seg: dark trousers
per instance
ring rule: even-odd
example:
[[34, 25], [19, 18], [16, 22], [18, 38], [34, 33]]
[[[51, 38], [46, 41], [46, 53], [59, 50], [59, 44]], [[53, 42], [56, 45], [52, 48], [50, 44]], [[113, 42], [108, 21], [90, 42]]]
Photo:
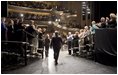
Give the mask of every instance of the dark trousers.
[[47, 58], [48, 56], [49, 50], [49, 46], [45, 46], [45, 54]]
[[58, 60], [60, 49], [54, 49], [54, 58], [57, 63]]
[[68, 51], [71, 56], [71, 52], [72, 42], [71, 41], [68, 41]]

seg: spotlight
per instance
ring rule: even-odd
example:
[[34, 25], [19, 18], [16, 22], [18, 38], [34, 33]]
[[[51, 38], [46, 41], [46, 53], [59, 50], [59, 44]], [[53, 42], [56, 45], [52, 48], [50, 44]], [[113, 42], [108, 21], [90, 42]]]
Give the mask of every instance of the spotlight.
[[90, 12], [87, 12], [87, 14], [90, 14]]
[[48, 24], [52, 24], [52, 22], [50, 21], [48, 21]]
[[73, 17], [77, 17], [76, 13], [74, 16], [73, 14]]
[[19, 15], [22, 17], [25, 15], [21, 14]]
[[60, 15], [63, 15], [63, 13], [60, 13]]
[[59, 19], [54, 20], [57, 22], [58, 20]]
[[60, 19], [57, 20], [60, 22]]

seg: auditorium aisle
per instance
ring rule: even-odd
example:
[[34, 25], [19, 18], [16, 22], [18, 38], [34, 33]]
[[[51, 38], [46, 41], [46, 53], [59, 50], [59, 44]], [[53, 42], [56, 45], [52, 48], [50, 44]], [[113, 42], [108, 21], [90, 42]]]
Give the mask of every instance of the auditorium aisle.
[[3, 73], [12, 74], [116, 74], [117, 72], [117, 67], [113, 67], [100, 64], [91, 60], [90, 60], [83, 58], [78, 57], [69, 55], [67, 54], [67, 50], [61, 50], [59, 58], [59, 63], [56, 67], [54, 64], [53, 54], [53, 50], [51, 48], [49, 51], [49, 57], [47, 58], [36, 60], [30, 64], [27, 65], [27, 66], [20, 68], [16, 69], [18, 70], [7, 71]]

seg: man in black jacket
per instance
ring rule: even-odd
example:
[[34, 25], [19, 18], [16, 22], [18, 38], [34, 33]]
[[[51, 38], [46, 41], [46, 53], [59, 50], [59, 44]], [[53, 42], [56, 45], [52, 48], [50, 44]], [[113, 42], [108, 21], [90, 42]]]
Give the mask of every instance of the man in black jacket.
[[58, 60], [59, 54], [62, 44], [62, 39], [63, 38], [59, 37], [59, 35], [58, 31], [55, 31], [55, 35], [56, 36], [52, 37], [51, 43], [51, 47], [53, 47], [54, 53], [55, 65], [59, 64], [58, 63]]

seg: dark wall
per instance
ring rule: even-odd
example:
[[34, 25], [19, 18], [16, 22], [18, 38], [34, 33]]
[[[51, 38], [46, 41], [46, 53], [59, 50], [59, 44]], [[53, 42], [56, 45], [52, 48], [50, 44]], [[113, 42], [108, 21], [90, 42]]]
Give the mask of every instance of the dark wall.
[[117, 1], [95, 1], [94, 4], [94, 19], [97, 21], [99, 21], [100, 17], [107, 17], [108, 15], [108, 18], [110, 13], [115, 13], [116, 15], [117, 11]]
[[7, 17], [7, 1], [1, 1], [1, 17]]

